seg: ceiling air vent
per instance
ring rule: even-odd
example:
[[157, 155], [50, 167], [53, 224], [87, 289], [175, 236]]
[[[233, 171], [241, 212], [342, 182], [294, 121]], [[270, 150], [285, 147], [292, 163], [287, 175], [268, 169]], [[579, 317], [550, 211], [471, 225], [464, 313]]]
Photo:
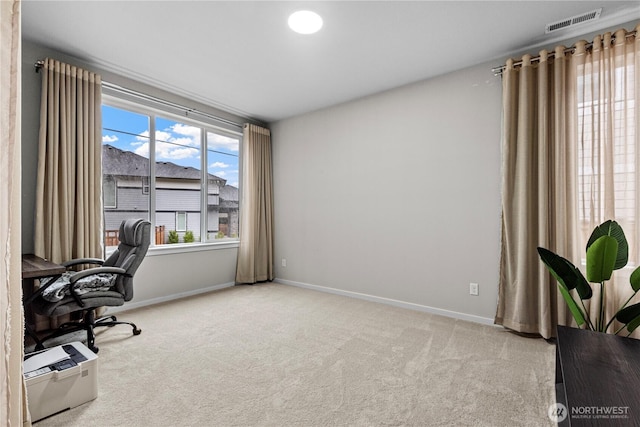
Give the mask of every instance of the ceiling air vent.
[[595, 20], [599, 18], [602, 11], [602, 7], [589, 12], [579, 15], [557, 21], [546, 25], [545, 33], [550, 33], [576, 25], [588, 22]]

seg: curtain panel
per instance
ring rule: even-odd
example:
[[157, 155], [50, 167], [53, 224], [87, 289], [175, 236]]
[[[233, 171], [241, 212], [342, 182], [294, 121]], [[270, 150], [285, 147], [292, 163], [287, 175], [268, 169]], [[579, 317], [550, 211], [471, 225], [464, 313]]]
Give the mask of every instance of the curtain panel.
[[22, 373], [22, 364], [24, 356], [24, 322], [22, 300], [21, 271], [21, 178], [21, 50], [21, 27], [20, 23], [21, 5], [19, 0], [0, 2], [0, 125], [1, 130], [0, 137], [0, 204], [3, 208], [0, 212], [0, 257], [2, 265], [0, 269], [0, 364], [0, 425], [17, 426], [27, 426], [31, 425], [27, 404], [25, 383]]
[[[572, 59], [578, 84], [576, 95], [579, 108], [579, 118], [577, 133], [579, 177], [578, 216], [580, 223], [580, 242], [585, 246], [592, 231], [596, 226], [609, 219], [616, 220], [623, 228], [629, 244], [629, 266], [640, 266], [640, 136], [640, 115], [637, 108], [640, 97], [640, 40], [638, 36], [639, 24], [633, 33], [621, 29], [613, 33], [606, 33], [595, 37], [589, 50], [586, 41], [577, 42]], [[605, 287], [606, 298], [605, 317], [610, 319], [631, 295], [629, 280], [632, 268], [616, 271]], [[596, 286], [588, 308], [590, 317], [595, 316], [599, 309], [600, 287]], [[614, 320], [612, 330], [616, 330], [622, 325]], [[640, 331], [636, 330], [633, 336], [640, 337]], [[640, 297], [636, 296], [632, 302], [640, 302]]]
[[270, 281], [274, 279], [273, 251], [273, 197], [271, 139], [269, 130], [252, 124], [245, 124], [244, 129], [242, 151], [242, 189], [240, 223], [240, 242], [239, 246], [236, 276], [236, 283], [255, 283], [263, 281]]
[[[536, 248], [542, 246], [559, 254], [581, 267], [587, 240], [593, 228], [607, 219], [617, 219], [615, 193], [624, 190], [634, 194], [625, 206], [625, 213], [633, 222], [637, 222], [640, 200], [637, 196], [640, 180], [637, 174], [623, 182], [613, 176], [620, 170], [618, 164], [626, 164], [628, 169], [638, 170], [638, 137], [638, 113], [633, 108], [633, 99], [638, 100], [638, 41], [622, 30], [616, 34], [614, 45], [610, 34], [595, 37], [592, 49], [587, 49], [587, 42], [580, 42], [571, 50], [559, 45], [552, 54], [543, 50], [535, 63], [530, 55], [525, 55], [517, 67], [512, 59], [507, 62], [503, 75], [503, 116], [502, 241], [499, 284], [499, 298], [495, 323], [519, 332], [538, 334], [546, 338], [555, 336], [556, 326], [571, 324], [572, 318], [557, 288], [557, 284], [540, 260]], [[630, 295], [628, 281], [614, 291], [615, 298], [610, 298], [610, 309], [623, 303]], [[592, 302], [599, 299], [595, 288]], [[627, 147], [616, 152], [615, 145]]]
[[[103, 258], [102, 232], [102, 218], [101, 121], [101, 76], [52, 59], [46, 59], [40, 71], [42, 75], [42, 86], [35, 219], [34, 246], [36, 255], [58, 263], [71, 259], [88, 257]], [[55, 322], [49, 326], [47, 319], [37, 315], [36, 330], [56, 326]]]
[[103, 258], [102, 242], [101, 145], [101, 76], [52, 59], [46, 59], [42, 68], [42, 87], [37, 187], [36, 192], [35, 248], [36, 254], [57, 263], [74, 258], [91, 257]]

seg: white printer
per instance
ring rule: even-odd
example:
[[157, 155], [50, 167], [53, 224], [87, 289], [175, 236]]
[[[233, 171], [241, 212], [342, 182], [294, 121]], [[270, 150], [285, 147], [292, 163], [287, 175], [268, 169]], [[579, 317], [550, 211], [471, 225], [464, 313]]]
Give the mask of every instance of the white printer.
[[73, 408], [96, 398], [98, 393], [97, 376], [97, 355], [91, 351], [79, 341], [25, 355], [24, 368], [24, 374], [27, 390], [28, 405], [32, 420], [34, 422], [67, 409]]

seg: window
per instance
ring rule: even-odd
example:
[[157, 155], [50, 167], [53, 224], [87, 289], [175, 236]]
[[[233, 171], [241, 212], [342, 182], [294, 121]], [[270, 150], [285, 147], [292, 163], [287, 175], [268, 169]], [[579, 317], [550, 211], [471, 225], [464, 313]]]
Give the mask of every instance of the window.
[[189, 242], [206, 243], [238, 240], [239, 199], [239, 158], [240, 134], [226, 129], [220, 129], [211, 124], [181, 118], [177, 119], [169, 113], [103, 96], [103, 172], [105, 232], [117, 231], [122, 220], [133, 217], [147, 218], [155, 228], [155, 237], [151, 244], [160, 245], [169, 244], [169, 235], [189, 233]]
[[614, 64], [594, 62], [579, 67], [578, 86], [578, 178], [579, 192], [578, 197], [581, 232], [581, 241], [586, 243], [594, 227], [607, 219], [615, 219], [623, 228], [630, 247], [630, 265], [637, 264], [640, 259], [640, 230], [637, 225], [640, 199], [638, 195], [640, 176], [638, 169], [640, 158], [636, 144], [635, 81], [634, 61], [628, 60]]
[[149, 178], [148, 176], [144, 176], [140, 179], [142, 179], [142, 193], [145, 194], [149, 194], [149, 190], [150, 186], [149, 182]]
[[187, 231], [187, 216], [186, 212], [176, 212], [176, 216], [175, 223], [176, 225], [175, 230], [178, 231]]
[[116, 185], [115, 178], [111, 175], [103, 175], [103, 188], [104, 208], [108, 209], [112, 209], [117, 207], [116, 194]]

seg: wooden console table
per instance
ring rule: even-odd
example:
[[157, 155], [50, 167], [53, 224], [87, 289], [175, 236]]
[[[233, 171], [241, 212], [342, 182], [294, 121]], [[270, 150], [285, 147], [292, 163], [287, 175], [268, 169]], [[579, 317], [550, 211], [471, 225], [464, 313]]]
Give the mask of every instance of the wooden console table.
[[567, 418], [559, 425], [582, 426], [640, 426], [640, 340], [562, 326], [558, 326], [557, 333], [556, 362], [556, 384], [557, 400], [567, 408]]

